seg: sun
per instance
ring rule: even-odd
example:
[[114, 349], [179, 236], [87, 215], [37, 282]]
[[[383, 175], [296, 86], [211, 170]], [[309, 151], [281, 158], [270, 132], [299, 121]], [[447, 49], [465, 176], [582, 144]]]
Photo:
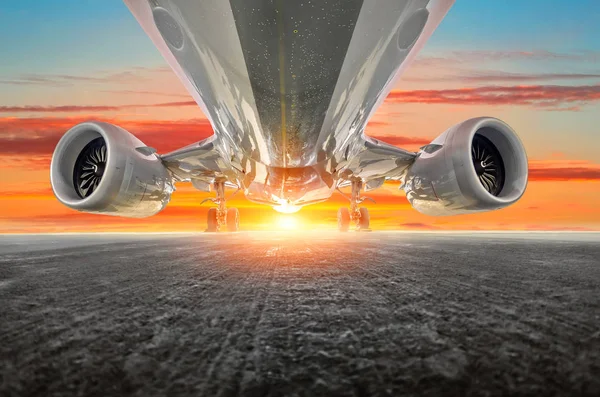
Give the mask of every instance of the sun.
[[278, 212], [288, 214], [294, 213], [299, 211], [302, 207], [289, 204], [287, 202], [283, 201], [282, 203], [276, 206], [273, 206], [273, 210], [274, 209]]
[[295, 216], [286, 215], [282, 215], [278, 217], [277, 222], [279, 228], [285, 230], [296, 230], [298, 227], [298, 221]]

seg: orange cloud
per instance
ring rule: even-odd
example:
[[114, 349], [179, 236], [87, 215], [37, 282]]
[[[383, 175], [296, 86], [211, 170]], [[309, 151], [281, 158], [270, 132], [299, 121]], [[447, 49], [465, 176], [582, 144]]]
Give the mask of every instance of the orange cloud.
[[521, 82], [538, 81], [579, 80], [600, 79], [600, 74], [586, 73], [538, 73], [536, 74], [514, 73], [502, 71], [489, 71], [467, 70], [457, 69], [454, 73], [441, 76], [428, 76], [410, 77], [405, 80], [409, 81], [428, 82], [455, 82], [459, 81], [469, 83]]
[[536, 169], [530, 169], [530, 180], [548, 180], [557, 181], [578, 179], [579, 180], [600, 180], [600, 168], [585, 168], [580, 167], [576, 168], [558, 168]]
[[99, 112], [118, 111], [126, 109], [137, 108], [170, 107], [198, 106], [195, 101], [176, 101], [174, 102], [170, 102], [151, 104], [136, 104], [112, 106], [80, 105], [41, 106], [0, 106], [0, 113], [61, 113], [84, 112]]
[[423, 66], [437, 65], [446, 66], [456, 64], [480, 64], [484, 62], [513, 61], [564, 61], [595, 62], [600, 61], [600, 52], [596, 51], [585, 51], [564, 53], [542, 50], [531, 51], [511, 50], [500, 51], [480, 50], [459, 50], [447, 52], [440, 56], [432, 56], [422, 55], [417, 57], [414, 65]]
[[146, 82], [151, 80], [148, 76], [144, 76], [143, 73], [148, 72], [158, 72], [171, 71], [166, 67], [152, 68], [137, 67], [128, 70], [113, 72], [97, 73], [93, 76], [68, 75], [58, 74], [24, 74], [13, 78], [9, 80], [0, 80], [0, 84], [13, 85], [35, 85], [56, 87], [69, 86], [78, 83], [97, 83], [101, 84], [114, 83]]
[[[386, 100], [395, 103], [449, 104], [472, 105], [522, 105], [539, 107], [549, 110], [564, 110], [565, 104], [582, 105], [600, 100], [600, 85], [565, 86], [547, 85], [520, 85], [518, 86], [488, 86], [472, 88], [429, 90], [417, 90], [407, 91], [395, 90], [390, 93]], [[572, 106], [570, 110], [576, 110], [576, 106]]]
[[457, 78], [463, 81], [470, 82], [505, 82], [516, 81], [520, 82], [525, 81], [543, 81], [566, 80], [600, 79], [600, 74], [584, 73], [541, 73], [535, 74], [513, 73], [501, 71], [491, 71], [489, 72], [473, 72], [468, 75], [454, 76], [453, 81]]
[[[95, 119], [95, 116], [87, 116], [83, 117], [55, 118], [0, 118], [0, 155], [8, 156], [17, 155], [51, 155], [61, 136], [69, 129], [79, 123]], [[180, 121], [134, 120], [106, 119], [101, 120], [121, 126], [135, 135], [147, 145], [155, 147], [163, 153], [177, 149], [211, 136], [213, 132], [212, 127], [207, 119], [196, 119]]]
[[529, 179], [532, 181], [558, 181], [581, 180], [600, 180], [600, 165], [586, 161], [576, 160], [569, 160], [554, 159], [550, 160], [531, 160], [529, 164]]
[[429, 224], [422, 223], [418, 222], [407, 222], [400, 225], [403, 227], [413, 229], [433, 230], [437, 229], [437, 228]]

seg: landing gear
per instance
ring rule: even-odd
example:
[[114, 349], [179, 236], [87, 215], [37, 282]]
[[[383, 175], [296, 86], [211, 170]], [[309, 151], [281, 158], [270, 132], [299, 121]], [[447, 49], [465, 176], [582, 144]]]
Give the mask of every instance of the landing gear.
[[205, 199], [201, 204], [207, 201], [211, 201], [217, 205], [217, 207], [213, 207], [208, 210], [207, 219], [207, 227], [206, 232], [217, 232], [221, 230], [222, 226], [226, 225], [229, 232], [234, 232], [239, 230], [239, 212], [237, 208], [227, 208], [226, 205], [224, 180], [217, 180], [213, 183], [217, 198], [213, 198]]
[[356, 226], [356, 231], [370, 231], [370, 216], [367, 208], [358, 206], [366, 199], [373, 200], [367, 197], [361, 197], [360, 194], [363, 184], [362, 180], [359, 178], [354, 178], [352, 181], [352, 192], [351, 197], [347, 197], [350, 202], [350, 209], [343, 207], [339, 209], [337, 217], [338, 221], [338, 227], [339, 231], [345, 232], [349, 230], [350, 223], [353, 222]]

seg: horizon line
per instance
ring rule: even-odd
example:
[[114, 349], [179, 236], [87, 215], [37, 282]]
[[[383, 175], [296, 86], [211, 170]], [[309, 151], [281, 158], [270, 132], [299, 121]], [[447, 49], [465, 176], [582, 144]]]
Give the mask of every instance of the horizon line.
[[[123, 232], [78, 232], [24, 233], [0, 233], [0, 236], [18, 236], [65, 235], [172, 235], [195, 234], [199, 235], [204, 234], [218, 235], [222, 234], [224, 235], [250, 233], [271, 233], [275, 232], [282, 233], [302, 233], [320, 231], [315, 229], [307, 230], [283, 230], [275, 229], [273, 230], [243, 230], [236, 232], [215, 232], [193, 231], [180, 231], [146, 232], [133, 231]], [[340, 234], [362, 233], [391, 233], [414, 234], [424, 234], [428, 233], [443, 234], [473, 233], [492, 234], [526, 234], [535, 233], [546, 234], [553, 233], [576, 234], [600, 234], [600, 230], [489, 230], [463, 229], [461, 230], [373, 230], [366, 232], [353, 231], [345, 232], [340, 232]], [[321, 229], [327, 232], [338, 229]]]

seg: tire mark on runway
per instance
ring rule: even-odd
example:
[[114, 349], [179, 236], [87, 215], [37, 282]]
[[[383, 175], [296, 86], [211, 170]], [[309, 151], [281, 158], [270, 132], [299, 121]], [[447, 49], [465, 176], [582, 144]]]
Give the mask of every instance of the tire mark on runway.
[[[348, 258], [344, 257], [344, 265], [328, 262], [322, 263], [320, 267], [310, 265], [310, 259], [296, 254], [305, 252], [305, 248], [296, 248], [295, 253], [290, 255], [287, 247], [281, 250], [282, 258], [288, 258], [284, 266], [279, 266], [276, 281], [272, 303], [279, 306], [281, 311], [286, 311], [283, 305], [292, 301], [295, 311], [289, 313], [291, 322], [290, 329], [302, 329], [302, 332], [288, 333], [285, 340], [272, 339], [286, 329], [277, 327], [279, 317], [272, 317], [276, 314], [269, 311], [270, 315], [264, 322], [263, 338], [269, 340], [270, 344], [294, 351], [294, 346], [307, 349], [308, 354], [298, 357], [298, 363], [321, 362], [326, 363], [325, 368], [335, 367], [352, 359], [343, 349], [330, 355], [324, 349], [342, 338], [350, 338], [355, 343], [361, 343], [353, 339], [350, 329], [339, 321], [349, 320], [353, 327], [363, 326], [372, 320], [368, 311], [360, 310], [353, 311], [351, 320], [346, 313], [340, 313], [336, 308], [343, 308], [348, 299], [344, 294], [337, 294], [336, 291], [345, 289], [352, 290], [354, 298], [366, 302], [373, 302], [374, 291], [368, 287], [356, 286], [356, 263], [348, 262]], [[261, 373], [274, 371], [272, 375], [255, 384], [253, 389], [249, 387], [243, 390], [250, 390], [260, 394], [266, 394], [268, 390], [277, 390], [281, 394], [286, 394], [280, 379], [303, 376], [294, 372], [290, 373], [284, 368], [265, 366], [265, 362], [269, 363], [273, 353], [267, 350]], [[311, 250], [313, 258], [326, 256], [335, 247], [316, 248], [312, 246], [306, 248]], [[293, 320], [300, 316], [310, 321], [303, 327]], [[347, 391], [359, 386], [348, 383], [346, 392], [341, 394], [346, 395]], [[314, 279], [319, 272], [326, 279]], [[362, 299], [356, 297], [359, 291]], [[312, 386], [312, 381], [305, 386]], [[315, 351], [311, 348], [315, 344]]]
[[[262, 291], [259, 294], [259, 298], [254, 311], [257, 311], [256, 319], [253, 323], [249, 325], [249, 335], [252, 342], [251, 349], [244, 356], [240, 366], [237, 369], [233, 382], [236, 386], [235, 391], [235, 395], [246, 395], [245, 390], [255, 377], [260, 364], [260, 335], [259, 330], [261, 326], [267, 309], [267, 305], [272, 292], [272, 287], [276, 272], [279, 267], [276, 258], [269, 268], [271, 269], [267, 278], [265, 285], [260, 285]], [[252, 367], [253, 371], [247, 369], [251, 360], [254, 367]], [[255, 376], [248, 375], [252, 373]]]
[[[235, 284], [228, 286], [228, 302], [222, 307], [231, 317], [226, 331], [226, 335], [220, 345], [205, 374], [204, 379], [199, 389], [211, 395], [237, 395], [241, 387], [244, 376], [244, 369], [249, 355], [256, 350], [257, 346], [253, 345], [251, 351], [245, 346], [250, 346], [248, 342], [254, 342], [257, 325], [260, 321], [264, 311], [266, 298], [270, 292], [269, 281], [265, 287], [265, 280], [272, 280], [274, 269], [277, 264], [277, 255], [268, 255], [273, 250], [258, 250], [252, 245], [243, 248], [239, 255], [236, 255], [238, 261], [243, 259], [233, 270], [238, 278]], [[242, 300], [250, 303], [249, 310], [244, 310], [242, 316], [235, 307], [240, 295], [246, 295]], [[224, 383], [217, 380], [223, 372], [223, 367], [227, 364], [234, 367], [229, 369], [230, 375]], [[228, 362], [232, 356], [239, 356], [235, 364]], [[234, 333], [233, 329], [236, 325], [240, 327]], [[243, 340], [249, 339], [244, 346]], [[239, 276], [243, 271], [243, 276]]]

